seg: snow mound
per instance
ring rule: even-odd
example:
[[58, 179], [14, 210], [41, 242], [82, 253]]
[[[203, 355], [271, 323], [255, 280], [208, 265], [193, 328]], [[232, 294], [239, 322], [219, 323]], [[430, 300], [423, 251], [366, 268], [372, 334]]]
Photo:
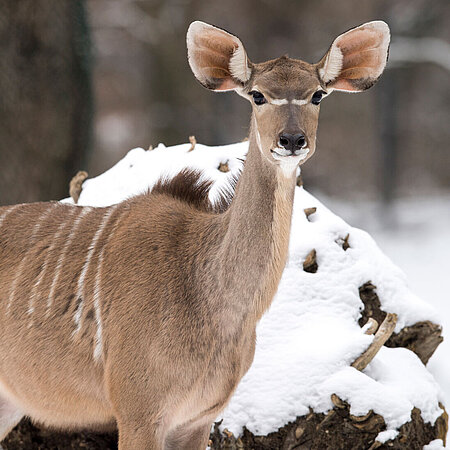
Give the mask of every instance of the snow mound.
[[[348, 225], [302, 188], [296, 188], [289, 255], [289, 259], [273, 304], [258, 325], [255, 359], [252, 366], [239, 385], [230, 403], [219, 419], [223, 419], [221, 426], [239, 436], [244, 426], [254, 434], [265, 435], [308, 413], [311, 407], [316, 412], [325, 412], [333, 407], [329, 396], [334, 393], [351, 404], [351, 414], [362, 415], [372, 409], [386, 419], [387, 430], [380, 435], [380, 440], [392, 439], [401, 425], [410, 420], [413, 407], [420, 408], [424, 422], [433, 423], [443, 413], [437, 403], [443, 399], [438, 385], [415, 354], [405, 349], [383, 347], [366, 369], [360, 372], [349, 366], [372, 342], [373, 337], [364, 334], [358, 323], [363, 306], [357, 289], [369, 280], [375, 285], [383, 310], [398, 314], [397, 332], [404, 327], [427, 319], [439, 324], [437, 312], [410, 291], [403, 273], [381, 251], [367, 233]], [[210, 148], [198, 143], [191, 152], [189, 143], [166, 148], [162, 143], [155, 150], [147, 151], [139, 148], [132, 150], [118, 163], [104, 174], [84, 182], [78, 205], [109, 206], [147, 190], [162, 176], [173, 176], [185, 167], [201, 169], [205, 178], [215, 181], [209, 196], [213, 202], [220, 189], [225, 188], [232, 174], [238, 174], [248, 149], [248, 142]], [[317, 269], [315, 273], [305, 272], [303, 262], [312, 249], [316, 250]], [[348, 234], [350, 247], [344, 251], [342, 241]], [[316, 212], [307, 217], [303, 209], [316, 207]], [[228, 165], [229, 172], [218, 171], [220, 163]]]

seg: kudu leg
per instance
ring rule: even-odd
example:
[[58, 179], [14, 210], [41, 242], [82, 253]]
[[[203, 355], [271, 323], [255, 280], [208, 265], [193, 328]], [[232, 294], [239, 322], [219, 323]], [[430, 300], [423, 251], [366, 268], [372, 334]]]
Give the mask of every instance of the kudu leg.
[[159, 434], [155, 426], [140, 425], [139, 428], [127, 425], [119, 426], [119, 441], [118, 450], [164, 450], [165, 446], [164, 447], [163, 438]]
[[117, 396], [113, 396], [113, 400], [119, 435], [119, 450], [164, 450], [166, 433], [165, 421], [162, 412], [164, 409], [162, 399], [157, 400], [157, 395], [147, 395], [151, 389], [147, 386], [137, 390], [128, 384], [122, 386], [121, 390], [117, 392]]
[[212, 423], [207, 422], [207, 424], [184, 426], [179, 427], [175, 430], [171, 432], [166, 441], [165, 450], [205, 450], [208, 444]]

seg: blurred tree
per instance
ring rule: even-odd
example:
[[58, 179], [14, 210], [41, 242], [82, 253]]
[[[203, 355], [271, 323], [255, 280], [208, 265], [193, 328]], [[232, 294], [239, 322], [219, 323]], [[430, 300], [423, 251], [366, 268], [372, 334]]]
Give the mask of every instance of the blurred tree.
[[92, 111], [90, 72], [90, 43], [84, 1], [34, 0], [22, 0], [18, 1], [0, 0], [0, 178], [0, 205], [4, 204], [61, 198], [68, 195], [68, 181], [85, 159], [89, 148]]
[[303, 167], [304, 180], [309, 189], [347, 198], [368, 197], [389, 200], [401, 195], [423, 195], [437, 189], [448, 189], [450, 185], [449, 154], [447, 150], [450, 135], [448, 102], [450, 97], [448, 63], [450, 56], [450, 2], [446, 0], [379, 0], [349, 0], [345, 3], [308, 0], [284, 0], [277, 2], [266, 0], [229, 0], [225, 2], [198, 0], [88, 0], [92, 29], [97, 55], [94, 80], [97, 106], [95, 151], [88, 168], [92, 175], [101, 173], [123, 156], [130, 148], [163, 142], [168, 145], [186, 142], [189, 135], [195, 134], [198, 142], [214, 145], [240, 141], [248, 131], [249, 107], [243, 99], [233, 94], [213, 94], [200, 87], [190, 72], [186, 57], [185, 34], [191, 20], [204, 20], [229, 30], [240, 37], [253, 61], [259, 62], [285, 54], [312, 62], [318, 61], [338, 34], [361, 23], [376, 19], [386, 20], [391, 27], [393, 43], [387, 70], [377, 85], [366, 93], [355, 96], [337, 93], [323, 103], [318, 134], [318, 150], [313, 160]]

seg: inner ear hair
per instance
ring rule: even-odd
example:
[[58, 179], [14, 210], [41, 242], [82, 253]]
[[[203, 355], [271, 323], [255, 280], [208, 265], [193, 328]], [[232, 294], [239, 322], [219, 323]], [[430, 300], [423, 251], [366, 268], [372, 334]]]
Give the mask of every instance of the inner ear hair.
[[327, 53], [318, 64], [318, 73], [321, 79], [328, 89], [350, 92], [359, 92], [370, 88], [380, 77], [386, 65], [390, 39], [390, 33], [388, 25], [382, 21], [373, 21], [352, 29], [344, 33], [336, 38]]

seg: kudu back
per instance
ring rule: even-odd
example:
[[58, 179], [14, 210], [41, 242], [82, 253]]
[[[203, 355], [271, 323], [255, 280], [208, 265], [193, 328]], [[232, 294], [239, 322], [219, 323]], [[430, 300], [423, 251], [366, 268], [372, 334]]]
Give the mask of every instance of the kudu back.
[[205, 449], [212, 421], [225, 406], [238, 383], [250, 366], [254, 355], [256, 324], [273, 299], [286, 262], [297, 167], [314, 154], [320, 101], [333, 91], [360, 92], [375, 84], [386, 64], [390, 31], [384, 22], [376, 21], [359, 26], [337, 37], [324, 57], [316, 65], [285, 57], [257, 64], [250, 61], [240, 40], [226, 31], [201, 22], [192, 22], [187, 35], [189, 63], [199, 83], [214, 91], [233, 90], [252, 103], [248, 155], [232, 201], [213, 206], [207, 200], [208, 183], [200, 182], [198, 173], [184, 171], [172, 180], [159, 182], [151, 191], [106, 208], [80, 207], [54, 202], [0, 207], [0, 441], [25, 416], [43, 424], [64, 429], [118, 426], [120, 449]]

